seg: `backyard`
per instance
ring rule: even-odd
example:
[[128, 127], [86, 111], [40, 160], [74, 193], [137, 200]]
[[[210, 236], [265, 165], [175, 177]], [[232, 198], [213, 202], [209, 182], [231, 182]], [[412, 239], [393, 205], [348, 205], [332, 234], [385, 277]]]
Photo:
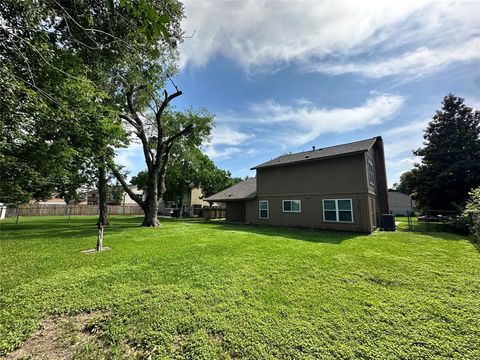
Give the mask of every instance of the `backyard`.
[[0, 225], [0, 355], [18, 358], [31, 356], [89, 358], [391, 358], [480, 358], [480, 252], [466, 237], [440, 232], [407, 232], [403, 218], [398, 232], [376, 232], [371, 235], [348, 233], [224, 224], [220, 222], [185, 221], [164, 219], [160, 229], [138, 227], [141, 217], [112, 217], [112, 226], [106, 229], [104, 245], [112, 250], [87, 255], [80, 251], [96, 246], [95, 217], [72, 217], [70, 223], [63, 217], [34, 217], [4, 220]]

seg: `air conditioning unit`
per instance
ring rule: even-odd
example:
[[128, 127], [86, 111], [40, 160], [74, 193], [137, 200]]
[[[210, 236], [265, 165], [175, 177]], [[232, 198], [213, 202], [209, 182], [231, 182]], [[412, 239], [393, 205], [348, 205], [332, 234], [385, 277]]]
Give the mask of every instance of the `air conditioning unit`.
[[395, 220], [395, 216], [390, 214], [382, 214], [381, 217], [382, 230], [387, 231], [395, 231], [396, 229]]

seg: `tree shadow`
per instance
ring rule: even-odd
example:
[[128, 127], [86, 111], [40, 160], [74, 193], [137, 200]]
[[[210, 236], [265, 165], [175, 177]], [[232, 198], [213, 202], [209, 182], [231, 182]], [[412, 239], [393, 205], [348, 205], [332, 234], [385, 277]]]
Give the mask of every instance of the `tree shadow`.
[[[0, 228], [4, 235], [3, 239], [8, 240], [8, 234], [12, 234], [16, 240], [27, 238], [30, 239], [37, 236], [40, 238], [45, 237], [53, 239], [79, 238], [96, 236], [97, 232], [97, 217], [72, 216], [70, 220], [66, 217], [36, 217], [20, 218], [18, 224], [13, 221], [2, 223]], [[142, 216], [128, 217], [120, 217], [112, 216], [110, 219], [111, 224], [105, 227], [105, 233], [114, 234], [122, 232], [128, 229], [139, 227], [142, 222]]]
[[209, 226], [217, 230], [236, 231], [271, 237], [278, 237], [291, 240], [307, 241], [308, 242], [332, 244], [339, 244], [346, 240], [354, 239], [359, 237], [368, 236], [365, 234], [352, 232], [340, 231], [326, 230], [306, 228], [271, 226], [237, 223], [233, 223], [220, 220], [221, 221], [212, 221], [208, 222], [204, 221], [198, 221], [197, 223], [205, 226]]

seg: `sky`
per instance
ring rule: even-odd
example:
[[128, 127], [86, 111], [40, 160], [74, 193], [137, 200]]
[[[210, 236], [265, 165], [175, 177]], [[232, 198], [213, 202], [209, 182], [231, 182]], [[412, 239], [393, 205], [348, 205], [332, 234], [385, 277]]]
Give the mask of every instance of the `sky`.
[[[174, 81], [184, 94], [175, 100], [176, 108], [206, 109], [215, 115], [215, 125], [210, 139], [205, 139], [204, 150], [217, 165], [238, 177], [255, 176], [251, 167], [286, 153], [302, 151], [380, 136], [384, 139], [388, 186], [398, 181], [400, 175], [420, 160], [413, 156], [412, 150], [422, 146], [424, 128], [441, 105], [442, 98], [451, 92], [464, 98], [468, 106], [480, 109], [480, 1], [219, 1], [189, 0], [184, 2], [186, 17], [183, 22], [185, 38], [180, 48], [180, 70]], [[132, 175], [145, 168], [140, 145], [134, 144], [118, 152], [117, 161], [128, 169]]]

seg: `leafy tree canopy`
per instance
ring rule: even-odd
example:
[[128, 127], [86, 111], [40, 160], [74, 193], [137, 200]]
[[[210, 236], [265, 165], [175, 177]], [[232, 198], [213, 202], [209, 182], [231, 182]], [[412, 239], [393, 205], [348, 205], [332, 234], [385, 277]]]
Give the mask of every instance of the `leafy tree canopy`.
[[421, 157], [421, 163], [403, 177], [402, 182], [408, 191], [412, 192], [420, 208], [428, 208], [434, 210], [456, 210], [465, 203], [470, 190], [480, 185], [480, 112], [469, 107], [464, 104], [464, 99], [451, 94], [444, 97], [441, 110], [437, 111], [432, 120], [428, 125], [424, 135], [425, 142], [424, 147], [414, 151], [415, 155]]
[[117, 115], [126, 106], [122, 94], [129, 83], [145, 83], [144, 90], [138, 102], [146, 105], [147, 94], [166, 79], [165, 74], [175, 72], [176, 46], [181, 40], [180, 20], [183, 16], [182, 4], [175, 0], [159, 1], [113, 1], [7, 0], [0, 3], [0, 90], [3, 95], [0, 101], [0, 172], [2, 176], [0, 188], [0, 200], [9, 203], [26, 201], [30, 198], [46, 198], [55, 189], [60, 190], [66, 199], [73, 198], [79, 184], [93, 181], [93, 167], [102, 161], [113, 157], [113, 148], [127, 144], [127, 136]]

